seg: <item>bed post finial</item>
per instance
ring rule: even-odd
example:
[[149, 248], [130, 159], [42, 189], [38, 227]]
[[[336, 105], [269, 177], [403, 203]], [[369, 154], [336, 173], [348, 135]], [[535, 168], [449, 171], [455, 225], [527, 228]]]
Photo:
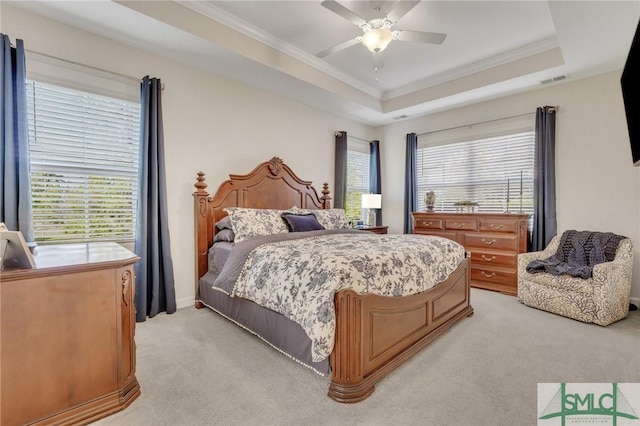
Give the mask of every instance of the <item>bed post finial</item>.
[[201, 172], [197, 172], [197, 181], [193, 184], [197, 191], [193, 192], [195, 207], [194, 211], [195, 250], [196, 275], [195, 280], [195, 304], [196, 308], [201, 308], [204, 306], [200, 300], [199, 287], [199, 279], [205, 274], [208, 269], [208, 257], [207, 252], [213, 240], [213, 233], [212, 226], [207, 219], [209, 218], [207, 202], [209, 195], [205, 188], [208, 186], [205, 180], [205, 173]]
[[323, 209], [329, 209], [331, 208], [331, 204], [330, 200], [333, 198], [329, 196], [330, 192], [328, 188], [329, 185], [326, 181], [324, 184], [323, 182], [322, 197], [320, 197], [320, 201], [321, 200], [323, 205]]
[[200, 172], [197, 173], [197, 182], [193, 186], [197, 189], [196, 194], [208, 194], [206, 190], [204, 189], [208, 186], [205, 180], [205, 173], [204, 173], [200, 171]]

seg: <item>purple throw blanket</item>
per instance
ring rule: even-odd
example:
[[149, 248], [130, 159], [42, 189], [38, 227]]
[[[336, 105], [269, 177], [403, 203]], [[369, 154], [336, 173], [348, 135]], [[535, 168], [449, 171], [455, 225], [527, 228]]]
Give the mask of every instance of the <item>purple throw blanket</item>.
[[620, 241], [626, 237], [607, 232], [599, 232], [570, 230], [563, 233], [556, 254], [544, 260], [535, 260], [529, 263], [526, 268], [527, 272], [532, 273], [546, 272], [555, 275], [561, 275], [565, 274], [575, 277], [586, 279], [592, 277], [593, 267], [600, 263], [608, 262], [614, 259], [616, 250]]

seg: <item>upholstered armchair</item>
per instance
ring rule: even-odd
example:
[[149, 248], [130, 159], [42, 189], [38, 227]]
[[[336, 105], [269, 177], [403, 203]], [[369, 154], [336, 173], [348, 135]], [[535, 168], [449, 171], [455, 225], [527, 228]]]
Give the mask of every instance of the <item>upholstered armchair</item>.
[[620, 240], [613, 261], [598, 264], [593, 267], [593, 274], [591, 278], [577, 278], [567, 275], [554, 275], [544, 272], [530, 273], [525, 269], [529, 263], [536, 259], [545, 259], [555, 254], [560, 243], [561, 235], [556, 235], [543, 251], [518, 254], [518, 299], [526, 305], [577, 320], [605, 326], [626, 317], [628, 313], [631, 284], [633, 253], [631, 241], [627, 238]]

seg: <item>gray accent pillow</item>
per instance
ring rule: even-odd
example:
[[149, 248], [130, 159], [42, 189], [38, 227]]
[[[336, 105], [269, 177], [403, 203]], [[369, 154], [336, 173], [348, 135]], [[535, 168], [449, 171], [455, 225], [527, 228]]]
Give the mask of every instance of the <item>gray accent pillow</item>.
[[220, 230], [215, 234], [213, 243], [222, 241], [227, 242], [234, 242], [235, 239], [235, 235], [232, 229], [225, 228]]
[[302, 209], [294, 207], [290, 210], [295, 213], [300, 214], [311, 213], [315, 215], [321, 225], [327, 230], [344, 229], [349, 227], [346, 215], [346, 211], [343, 209], [332, 208], [334, 209]]
[[231, 218], [228, 215], [216, 222], [216, 227], [219, 229], [227, 229], [232, 230]]
[[302, 232], [318, 230], [323, 230], [325, 229], [318, 221], [315, 215], [310, 213], [306, 214], [297, 214], [289, 212], [285, 212], [281, 214], [281, 215], [285, 222], [290, 232]]

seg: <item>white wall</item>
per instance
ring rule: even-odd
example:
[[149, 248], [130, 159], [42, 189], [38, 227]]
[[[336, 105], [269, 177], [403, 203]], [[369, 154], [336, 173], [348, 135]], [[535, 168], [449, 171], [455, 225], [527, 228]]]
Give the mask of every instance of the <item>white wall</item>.
[[163, 107], [171, 246], [175, 272], [176, 294], [180, 307], [193, 304], [195, 274], [194, 270], [193, 187], [197, 171], [204, 171], [211, 191], [231, 173], [249, 172], [260, 162], [279, 155], [302, 179], [314, 181], [321, 190], [321, 182], [328, 182], [333, 188], [334, 168], [334, 130], [343, 130], [363, 138], [372, 138], [372, 128], [243, 84], [87, 33], [2, 4], [2, 31], [13, 39], [20, 38], [24, 40], [26, 49], [126, 75], [140, 77], [146, 75], [161, 78], [165, 86], [163, 94]]
[[[231, 173], [241, 173], [274, 156], [280, 156], [303, 178], [319, 183], [327, 181], [333, 186], [333, 131], [345, 130], [353, 136], [381, 139], [384, 219], [391, 232], [403, 232], [405, 134], [412, 132], [420, 133], [530, 112], [543, 105], [560, 105], [557, 121], [557, 178], [558, 230], [575, 229], [606, 230], [630, 236], [636, 246], [640, 248], [640, 220], [639, 172], [632, 164], [619, 81], [619, 72], [558, 85], [546, 86], [534, 91], [486, 102], [374, 129], [261, 90], [51, 21], [0, 3], [2, 31], [13, 39], [22, 38], [27, 49], [127, 75], [160, 77], [165, 85], [163, 101], [170, 232], [179, 307], [192, 303], [194, 276], [192, 187], [197, 170], [205, 171], [211, 189]], [[633, 296], [640, 297], [640, 261], [635, 261]]]
[[594, 77], [552, 86], [544, 86], [537, 90], [397, 123], [381, 128], [378, 136], [383, 141], [382, 156], [384, 164], [383, 183], [384, 218], [391, 232], [403, 232], [403, 216], [405, 141], [407, 132], [421, 133], [531, 112], [542, 105], [558, 105], [556, 128], [556, 177], [558, 233], [568, 229], [609, 231], [628, 236], [635, 244], [634, 281], [632, 296], [640, 298], [640, 200], [639, 169], [633, 167], [620, 85], [620, 72], [612, 72]]

